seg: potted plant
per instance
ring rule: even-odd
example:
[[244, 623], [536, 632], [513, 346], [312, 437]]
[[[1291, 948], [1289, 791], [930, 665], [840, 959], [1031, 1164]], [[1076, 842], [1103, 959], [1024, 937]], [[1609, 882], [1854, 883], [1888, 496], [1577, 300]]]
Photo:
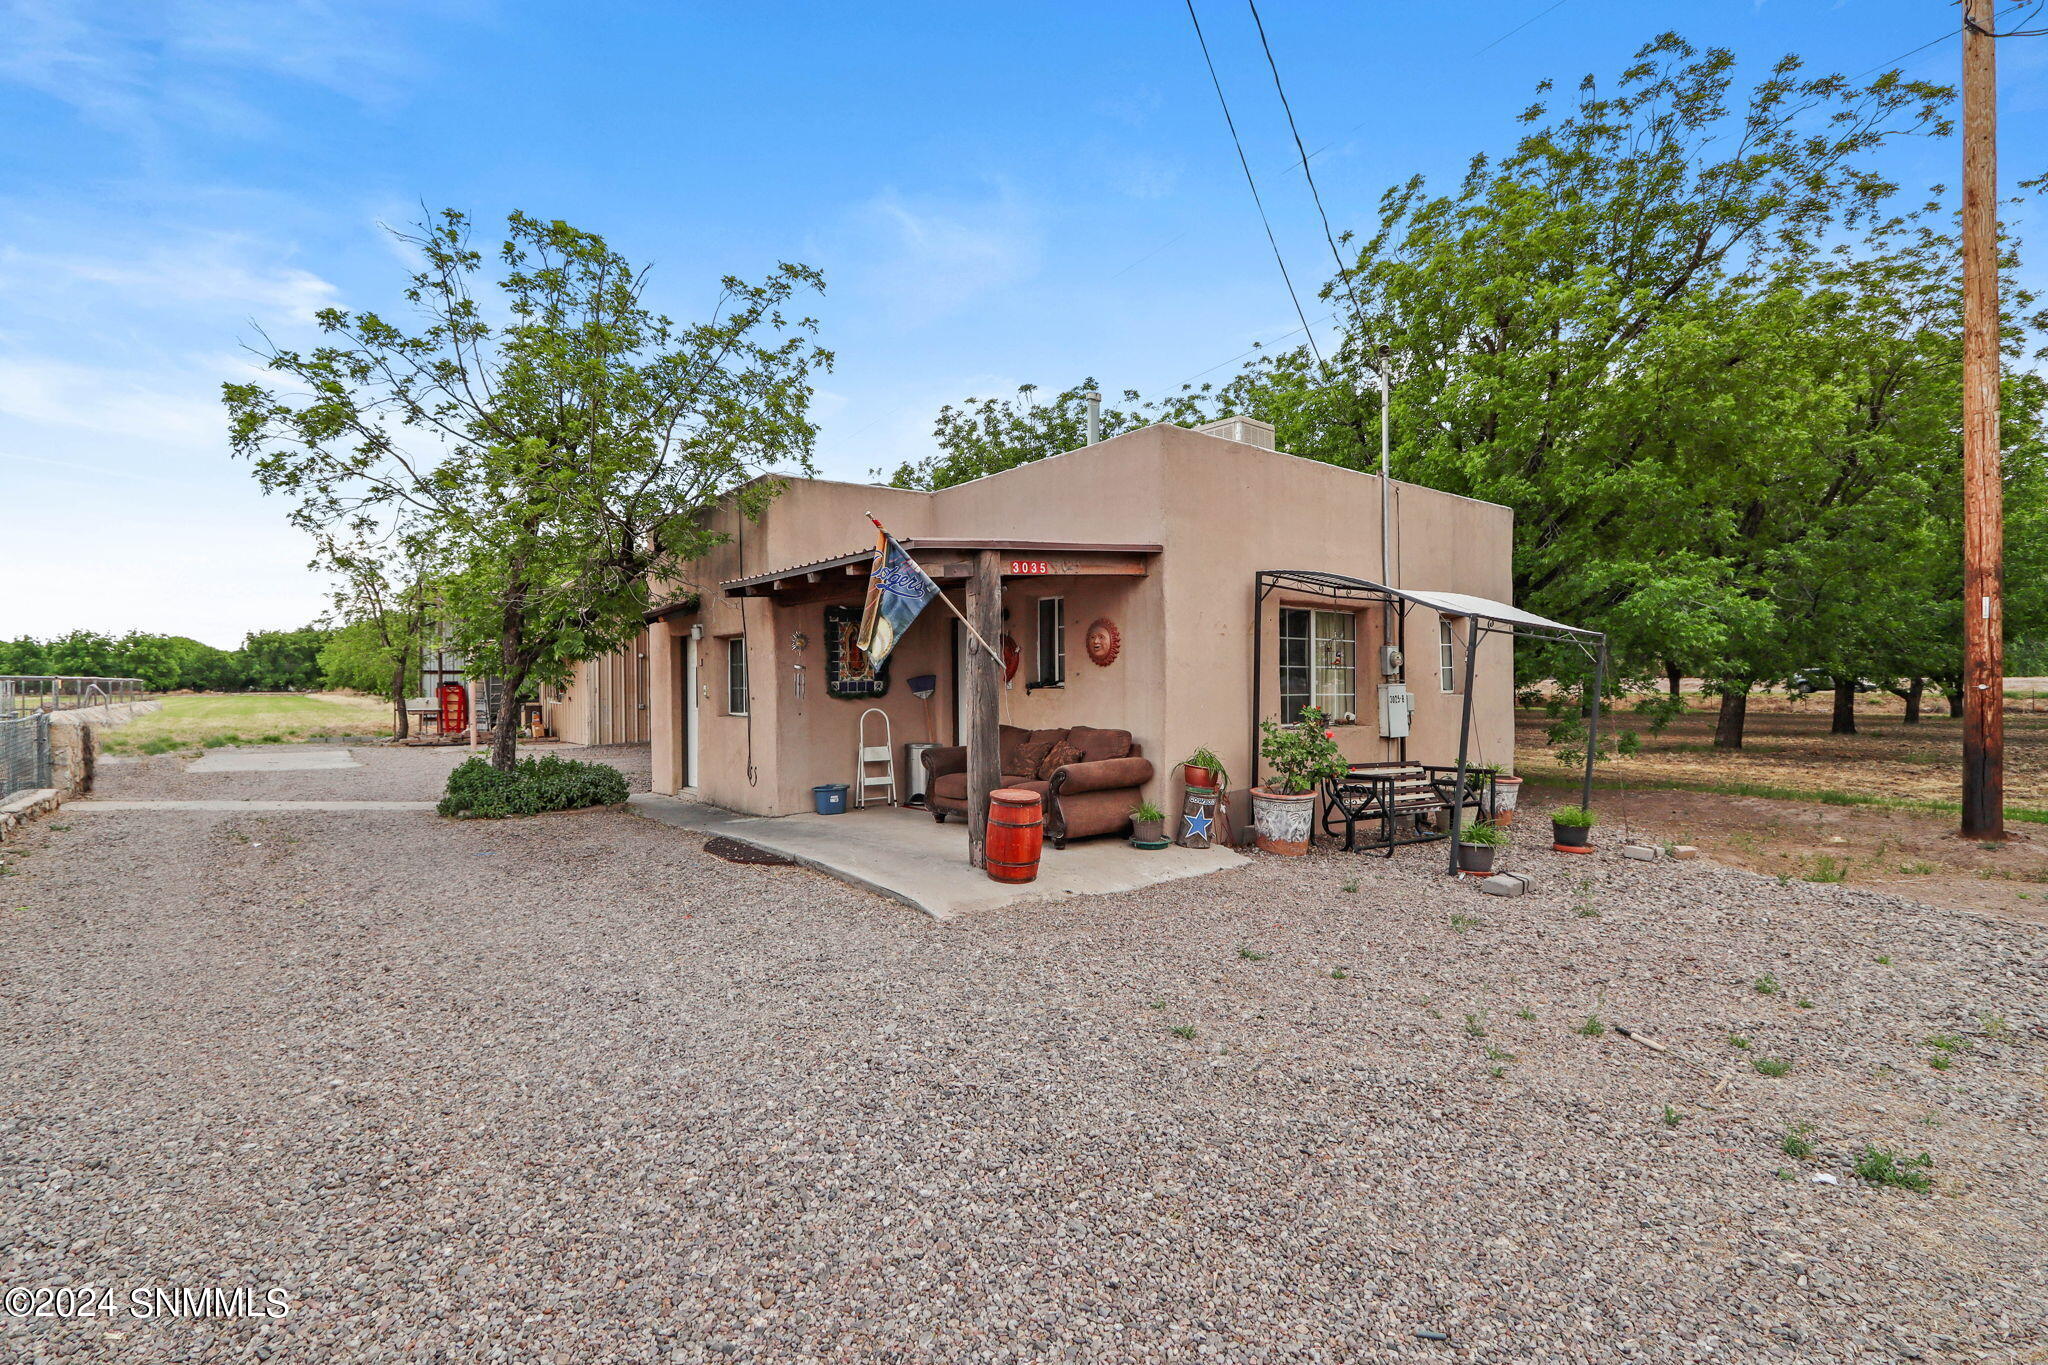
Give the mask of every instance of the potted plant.
[[1560, 852], [1591, 853], [1590, 831], [1598, 821], [1590, 810], [1581, 807], [1571, 806], [1557, 809], [1551, 813], [1555, 849]]
[[1135, 845], [1150, 847], [1164, 847], [1166, 843], [1163, 830], [1165, 819], [1164, 813], [1154, 804], [1146, 800], [1131, 811], [1133, 830], [1131, 842]]
[[1181, 764], [1184, 785], [1190, 788], [1227, 789], [1227, 774], [1220, 760], [1211, 749], [1205, 746], [1198, 749]]
[[1461, 829], [1458, 836], [1458, 863], [1460, 870], [1474, 876], [1486, 876], [1493, 872], [1500, 849], [1509, 843], [1508, 833], [1493, 822], [1480, 821]]
[[1517, 808], [1522, 778], [1504, 773], [1498, 764], [1480, 764], [1469, 769], [1471, 784], [1475, 787], [1490, 783], [1492, 796], [1492, 822], [1501, 826], [1511, 825]]
[[1344, 774], [1347, 766], [1319, 709], [1305, 706], [1297, 723], [1286, 725], [1262, 719], [1260, 754], [1274, 774], [1268, 785], [1252, 787], [1255, 842], [1263, 851], [1289, 856], [1305, 855], [1310, 844], [1318, 783]]

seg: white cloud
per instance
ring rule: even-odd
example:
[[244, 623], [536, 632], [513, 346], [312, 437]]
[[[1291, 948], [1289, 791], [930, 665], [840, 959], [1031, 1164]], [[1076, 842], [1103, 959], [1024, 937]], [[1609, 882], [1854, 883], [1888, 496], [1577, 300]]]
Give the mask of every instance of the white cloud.
[[262, 257], [280, 254], [278, 246], [229, 233], [190, 233], [170, 241], [161, 227], [152, 234], [152, 244], [131, 253], [59, 253], [0, 248], [0, 285], [19, 310], [34, 311], [38, 302], [46, 308], [74, 311], [79, 294], [106, 289], [126, 309], [220, 305], [227, 311], [272, 323], [309, 323], [315, 311], [337, 301], [336, 286], [308, 271]]
[[893, 190], [880, 193], [851, 212], [840, 230], [816, 252], [826, 260], [828, 277], [849, 280], [849, 287], [902, 326], [919, 326], [938, 320], [990, 292], [1025, 281], [1036, 273], [1044, 244], [1035, 211], [1001, 186], [985, 199], [968, 202], [909, 198]]
[[248, 134], [271, 126], [263, 107], [237, 92], [237, 81], [251, 74], [283, 78], [330, 90], [368, 105], [390, 103], [419, 75], [419, 63], [395, 35], [398, 19], [417, 7], [305, 0], [0, 0], [0, 77], [72, 106], [92, 122], [149, 137], [160, 121], [196, 124], [217, 132]]

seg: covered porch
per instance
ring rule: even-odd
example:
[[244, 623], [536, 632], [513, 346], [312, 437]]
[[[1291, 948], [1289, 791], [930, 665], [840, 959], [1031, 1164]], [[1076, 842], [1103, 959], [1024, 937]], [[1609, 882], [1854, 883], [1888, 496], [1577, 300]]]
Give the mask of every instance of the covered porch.
[[[1443, 832], [1397, 841], [1389, 827], [1386, 843], [1372, 845], [1389, 853], [1396, 842], [1444, 841], [1448, 846], [1447, 870], [1455, 874], [1467, 808], [1491, 819], [1492, 800], [1474, 801], [1474, 698], [1478, 690], [1480, 647], [1488, 638], [1532, 640], [1571, 645], [1588, 662], [1587, 729], [1580, 805], [1591, 810], [1607, 658], [1606, 636], [1601, 632], [1565, 624], [1493, 599], [1459, 592], [1398, 588], [1353, 575], [1325, 570], [1262, 570], [1255, 575], [1255, 601], [1260, 619], [1270, 598], [1322, 601], [1347, 607], [1376, 604], [1384, 614], [1375, 666], [1361, 670], [1354, 651], [1349, 668], [1380, 674], [1376, 709], [1380, 735], [1398, 749], [1388, 760], [1350, 764], [1350, 777], [1323, 786], [1324, 828], [1330, 830], [1329, 806], [1341, 803], [1346, 793], [1362, 798], [1344, 811], [1347, 822], [1362, 815], [1387, 821], [1426, 806], [1448, 826]], [[1408, 617], [1419, 608], [1438, 622], [1436, 664], [1443, 674], [1443, 692], [1457, 696], [1459, 712], [1454, 751], [1409, 753]], [[1265, 629], [1254, 632], [1251, 718], [1252, 784], [1260, 782], [1259, 736], [1266, 709]], [[1280, 663], [1282, 721], [1288, 721], [1288, 661], [1283, 642]], [[1322, 661], [1303, 657], [1295, 666], [1310, 670]]]
[[1046, 848], [1037, 880], [1019, 885], [994, 882], [964, 859], [966, 839], [959, 825], [941, 826], [906, 810], [874, 806], [840, 815], [748, 816], [691, 799], [642, 793], [630, 798], [631, 808], [641, 816], [679, 828], [727, 838], [892, 899], [940, 920], [1023, 902], [1123, 892], [1245, 866], [1247, 857], [1222, 846], [1199, 850], [1175, 847], [1147, 853], [1114, 838], [1078, 841], [1063, 849]]

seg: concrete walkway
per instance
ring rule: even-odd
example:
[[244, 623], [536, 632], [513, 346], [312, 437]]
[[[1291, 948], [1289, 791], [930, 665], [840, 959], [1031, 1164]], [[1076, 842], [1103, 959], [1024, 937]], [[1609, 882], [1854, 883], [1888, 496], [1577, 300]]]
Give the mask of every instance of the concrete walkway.
[[281, 746], [274, 748], [225, 749], [208, 752], [185, 766], [188, 773], [313, 771], [362, 767], [345, 748], [309, 748], [297, 746]]
[[97, 812], [151, 810], [246, 811], [433, 811], [438, 803], [429, 801], [327, 800], [154, 800], [84, 799], [65, 803], [62, 809], [67, 812]]
[[1141, 851], [1114, 837], [1074, 841], [1064, 851], [1045, 846], [1038, 879], [1022, 886], [997, 883], [967, 863], [966, 825], [956, 820], [941, 826], [921, 809], [875, 807], [835, 816], [752, 817], [687, 799], [642, 793], [630, 797], [629, 809], [646, 818], [693, 832], [721, 835], [783, 857], [907, 905], [942, 921], [978, 910], [1037, 900], [1132, 891], [1166, 882], [1239, 868], [1250, 860], [1226, 848]]

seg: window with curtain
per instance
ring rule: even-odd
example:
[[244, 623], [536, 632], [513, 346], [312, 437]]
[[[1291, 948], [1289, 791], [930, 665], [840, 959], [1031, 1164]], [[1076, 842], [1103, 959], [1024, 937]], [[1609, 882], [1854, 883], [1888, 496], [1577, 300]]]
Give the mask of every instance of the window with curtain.
[[748, 715], [749, 699], [748, 673], [745, 646], [745, 636], [730, 637], [727, 641], [728, 663], [728, 714]]
[[1280, 698], [1282, 719], [1291, 722], [1299, 719], [1303, 707], [1312, 706], [1338, 721], [1357, 712], [1357, 621], [1355, 613], [1312, 609], [1284, 608], [1280, 612]]

